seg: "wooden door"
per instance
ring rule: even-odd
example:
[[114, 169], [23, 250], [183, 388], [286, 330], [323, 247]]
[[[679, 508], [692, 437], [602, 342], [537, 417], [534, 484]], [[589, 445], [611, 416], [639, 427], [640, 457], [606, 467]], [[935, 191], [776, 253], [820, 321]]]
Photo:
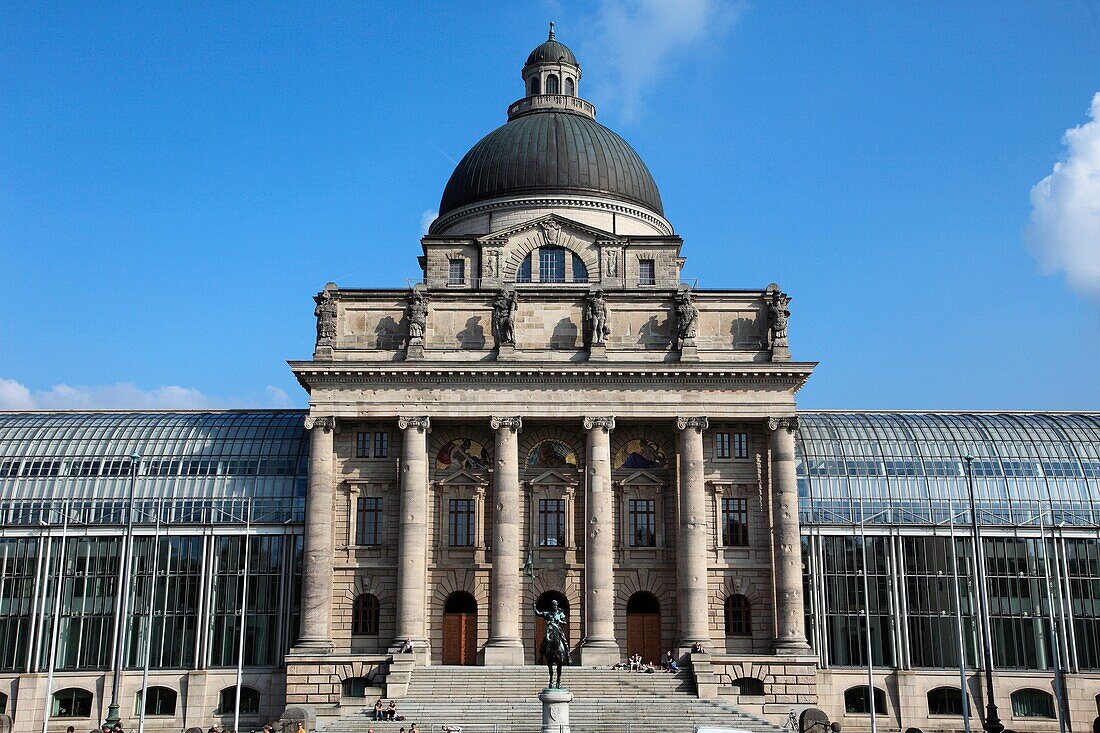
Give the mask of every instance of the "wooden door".
[[443, 617], [443, 665], [476, 665], [477, 641], [477, 615], [472, 613], [445, 613]]
[[644, 662], [652, 662], [659, 665], [662, 655], [660, 614], [634, 613], [627, 616], [628, 623], [627, 630], [627, 655], [640, 654]]

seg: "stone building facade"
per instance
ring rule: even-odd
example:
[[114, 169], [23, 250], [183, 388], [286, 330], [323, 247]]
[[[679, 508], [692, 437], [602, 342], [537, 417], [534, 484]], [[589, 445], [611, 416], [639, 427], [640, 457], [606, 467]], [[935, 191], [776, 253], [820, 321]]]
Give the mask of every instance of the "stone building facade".
[[[580, 665], [608, 665], [637, 653], [655, 662], [669, 648], [684, 656], [695, 644], [763, 672], [774, 667], [794, 680], [766, 692], [774, 704], [815, 702], [814, 663], [805, 635], [794, 445], [796, 395], [815, 365], [791, 360], [786, 327], [788, 297], [775, 284], [753, 290], [702, 290], [682, 281], [682, 242], [665, 216], [657, 188], [643, 162], [622, 139], [596, 122], [594, 107], [579, 97], [580, 67], [572, 53], [550, 35], [523, 67], [525, 96], [509, 107], [509, 121], [473, 147], [451, 176], [435, 221], [422, 241], [422, 281], [404, 290], [365, 290], [328, 285], [317, 297], [318, 339], [313, 359], [290, 364], [310, 398], [310, 447], [301, 636], [288, 659], [288, 705], [333, 703], [334, 687], [316, 683], [335, 667], [412, 646], [417, 664], [533, 665], [539, 632], [531, 606], [557, 599], [568, 612], [571, 652]], [[743, 629], [733, 636], [724, 632], [730, 612]]]

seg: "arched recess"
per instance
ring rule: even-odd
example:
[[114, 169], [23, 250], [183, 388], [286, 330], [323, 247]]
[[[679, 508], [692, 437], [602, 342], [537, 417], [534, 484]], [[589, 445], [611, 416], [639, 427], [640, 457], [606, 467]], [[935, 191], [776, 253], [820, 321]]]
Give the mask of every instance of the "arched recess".
[[[520, 469], [528, 474], [528, 478], [540, 475], [548, 470], [556, 470], [560, 472], [578, 471], [583, 469], [585, 441], [579, 430], [571, 430], [563, 426], [543, 426], [530, 431], [524, 430], [520, 435], [519, 447]], [[572, 455], [576, 464], [569, 464], [566, 460], [552, 461], [558, 465], [543, 465], [539, 462], [531, 463], [532, 451], [547, 441], [553, 441], [564, 444]]]
[[1043, 690], [1032, 688], [1026, 688], [1014, 691], [1011, 695], [1012, 717], [1017, 718], [1041, 718], [1052, 719], [1056, 718], [1054, 699], [1050, 693]]
[[[844, 695], [845, 713], [850, 714], [870, 714], [870, 707], [867, 694], [868, 690], [867, 685], [860, 685], [846, 689]], [[886, 695], [885, 691], [875, 686], [874, 691], [874, 702], [876, 715], [887, 715]]]
[[[549, 590], [541, 593], [535, 602], [536, 607], [540, 610], [547, 611], [551, 609], [551, 601], [556, 600], [560, 608], [565, 611], [567, 618], [571, 619], [569, 601], [562, 592], [555, 590]], [[538, 662], [538, 654], [540, 646], [545, 636], [546, 622], [541, 616], [536, 616], [534, 625], [535, 631], [532, 641], [531, 659]], [[567, 639], [571, 645], [572, 641], [569, 635], [569, 624], [566, 625]]]
[[612, 435], [611, 445], [612, 467], [613, 471], [626, 471], [647, 470], [652, 471], [671, 470], [675, 455], [675, 445], [669, 434], [648, 426], [625, 426], [615, 430]]
[[733, 686], [738, 689], [738, 694], [744, 696], [764, 696], [764, 681], [750, 677], [742, 677], [733, 681]]
[[[517, 274], [521, 265], [529, 254], [537, 258], [537, 251], [547, 243], [540, 231], [538, 225], [544, 218], [529, 223], [531, 229], [523, 237], [514, 237], [509, 243], [502, 269], [502, 278], [507, 282], [517, 282]], [[601, 271], [598, 250], [591, 241], [568, 232], [564, 226], [557, 243], [552, 245], [566, 250], [566, 254], [572, 253], [583, 262], [591, 283], [599, 280]], [[555, 217], [547, 216], [547, 220]]]
[[[743, 595], [748, 601], [751, 608], [764, 608], [762, 597], [755, 585], [746, 576], [736, 575], [727, 575], [722, 583], [716, 586], [712, 585], [710, 591], [710, 605], [712, 620], [712, 634], [716, 639], [725, 637], [725, 611], [727, 598], [736, 594]], [[773, 631], [768, 623], [759, 619], [754, 619], [753, 632], [754, 637], [758, 639], [766, 638]], [[727, 637], [733, 642], [737, 637]], [[749, 637], [739, 637], [742, 641]]]
[[957, 687], [939, 687], [927, 692], [928, 709], [929, 715], [944, 715], [961, 716], [963, 712], [963, 699], [961, 689]]
[[[161, 686], [149, 686], [144, 697], [144, 713], [148, 716], [174, 716], [176, 712], [177, 696], [176, 691], [170, 688]], [[139, 689], [135, 698], [135, 715], [140, 715], [143, 704], [143, 696]]]
[[455, 591], [448, 596], [443, 607], [443, 643], [442, 656], [444, 665], [476, 665], [477, 647], [477, 626], [478, 604], [472, 595], [464, 591]]
[[[447, 473], [458, 470], [477, 472], [485, 470], [492, 464], [493, 456], [494, 439], [491, 432], [476, 425], [455, 425], [433, 430], [429, 445], [429, 468], [434, 473]], [[464, 461], [462, 448], [466, 441], [479, 448], [468, 457], [473, 461]], [[446, 448], [450, 460], [441, 465], [440, 458]]]
[[554, 74], [548, 74], [546, 81], [546, 94], [551, 95], [555, 95], [560, 93], [559, 82], [558, 76]]
[[658, 663], [662, 654], [661, 621], [661, 606], [656, 596], [646, 591], [640, 591], [631, 595], [626, 604], [627, 630], [627, 655], [641, 654], [643, 661]]

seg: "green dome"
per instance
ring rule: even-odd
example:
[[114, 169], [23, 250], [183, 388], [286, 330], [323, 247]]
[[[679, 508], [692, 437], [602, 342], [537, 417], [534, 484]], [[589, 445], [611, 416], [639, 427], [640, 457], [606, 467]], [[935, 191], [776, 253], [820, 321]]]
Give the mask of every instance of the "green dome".
[[533, 50], [526, 61], [526, 65], [529, 65], [541, 62], [561, 62], [577, 66], [579, 65], [574, 54], [568, 47], [551, 37]]
[[655, 181], [641, 158], [623, 139], [590, 117], [565, 111], [539, 111], [516, 117], [483, 138], [462, 158], [446, 185], [439, 208], [440, 216], [468, 204], [501, 197], [544, 194], [585, 195], [616, 199], [641, 205], [663, 216], [663, 205]]

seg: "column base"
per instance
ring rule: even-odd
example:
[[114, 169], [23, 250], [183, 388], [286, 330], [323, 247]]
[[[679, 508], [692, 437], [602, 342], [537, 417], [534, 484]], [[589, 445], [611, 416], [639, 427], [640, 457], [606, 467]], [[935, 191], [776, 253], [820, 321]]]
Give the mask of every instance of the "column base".
[[805, 655], [811, 652], [811, 648], [805, 639], [794, 638], [796, 639], [778, 639], [773, 642], [773, 653], [777, 655]]
[[307, 655], [330, 654], [334, 652], [334, 642], [330, 639], [300, 639], [288, 653], [292, 655]]
[[524, 648], [520, 639], [508, 639], [494, 640], [490, 639], [484, 648], [483, 657], [484, 666], [521, 666], [525, 664], [524, 657]]
[[616, 642], [611, 640], [595, 640], [583, 642], [579, 650], [580, 662], [582, 666], [596, 666], [613, 665], [622, 661], [620, 650]]

